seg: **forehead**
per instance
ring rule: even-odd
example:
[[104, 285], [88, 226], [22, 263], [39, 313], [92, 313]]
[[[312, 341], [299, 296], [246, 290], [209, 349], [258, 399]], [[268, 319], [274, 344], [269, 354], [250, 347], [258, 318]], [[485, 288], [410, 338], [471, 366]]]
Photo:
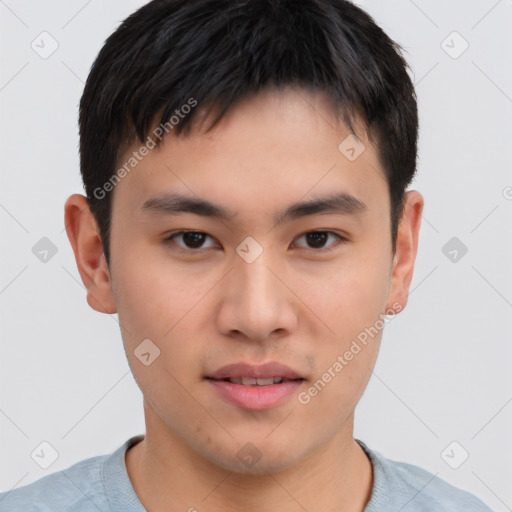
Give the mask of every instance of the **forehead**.
[[[368, 139], [361, 123], [355, 118], [356, 136], [334, 116], [331, 104], [324, 94], [289, 89], [285, 91], [268, 91], [251, 97], [234, 106], [211, 131], [204, 130], [211, 120], [200, 111], [195, 128], [185, 136], [166, 135], [158, 147], [150, 150], [116, 188], [114, 197], [119, 196], [118, 204], [129, 201], [133, 209], [149, 211], [148, 201], [152, 201], [157, 211], [155, 200], [167, 193], [207, 198], [218, 204], [225, 204], [232, 213], [250, 209], [254, 211], [282, 210], [287, 204], [335, 193], [351, 196], [372, 207], [380, 195], [385, 205], [387, 200], [387, 184], [374, 147]], [[144, 145], [136, 142], [124, 155], [124, 161]]]

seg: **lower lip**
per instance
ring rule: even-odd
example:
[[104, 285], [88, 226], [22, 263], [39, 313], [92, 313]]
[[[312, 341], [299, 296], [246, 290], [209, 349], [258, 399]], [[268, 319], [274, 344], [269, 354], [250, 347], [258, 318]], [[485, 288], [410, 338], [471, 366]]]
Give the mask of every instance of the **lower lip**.
[[302, 385], [304, 381], [298, 380], [286, 381], [281, 383], [264, 386], [248, 386], [240, 384], [236, 384], [228, 381], [208, 379], [210, 383], [221, 396], [231, 403], [241, 408], [249, 410], [261, 410], [270, 409], [278, 406], [297, 391]]

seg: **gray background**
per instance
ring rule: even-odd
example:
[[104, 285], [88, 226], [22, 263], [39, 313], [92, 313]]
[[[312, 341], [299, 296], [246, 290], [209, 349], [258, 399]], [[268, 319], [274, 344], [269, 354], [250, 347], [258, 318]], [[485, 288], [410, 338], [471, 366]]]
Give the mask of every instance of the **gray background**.
[[[416, 464], [482, 498], [496, 511], [512, 510], [512, 385], [511, 381], [512, 245], [512, 120], [512, 1], [368, 0], [359, 2], [406, 51], [417, 89], [421, 121], [419, 175], [411, 188], [421, 191], [426, 201], [411, 295], [407, 308], [386, 326], [378, 364], [356, 414], [355, 436], [388, 457]], [[144, 1], [81, 0], [35, 1], [0, 0], [1, 49], [0, 102], [1, 179], [0, 212], [2, 247], [0, 254], [0, 309], [1, 313], [0, 491], [27, 484], [82, 459], [111, 452], [130, 436], [144, 432], [142, 398], [126, 363], [116, 316], [90, 310], [63, 225], [63, 203], [71, 193], [83, 193], [78, 166], [77, 106], [91, 63], [108, 35]], [[46, 441], [59, 453], [57, 459], [45, 470], [30, 455]], [[51, 240], [58, 252], [42, 263], [31, 250], [44, 236]], [[455, 245], [442, 249], [455, 236]], [[470, 457], [455, 469], [463, 459], [466, 450]], [[59, 47], [48, 56], [53, 44]]]

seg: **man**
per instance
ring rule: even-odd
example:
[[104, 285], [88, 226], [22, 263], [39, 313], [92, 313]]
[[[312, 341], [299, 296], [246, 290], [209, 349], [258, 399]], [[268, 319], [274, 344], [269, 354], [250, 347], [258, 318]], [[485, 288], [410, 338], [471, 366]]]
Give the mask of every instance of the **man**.
[[[112, 454], [93, 458], [0, 496], [3, 510], [266, 511], [489, 511], [481, 501], [417, 467], [387, 459], [353, 437], [354, 410], [371, 376], [386, 319], [405, 308], [417, 251], [423, 200], [419, 191], [405, 191], [415, 174], [418, 119], [414, 90], [398, 47], [364, 12], [345, 0], [153, 0], [128, 18], [106, 42], [92, 68], [80, 104], [81, 170], [87, 195], [72, 194], [65, 204], [65, 224], [91, 308], [104, 313], [118, 313], [127, 359], [144, 397], [146, 432], [127, 441]], [[368, 338], [361, 335], [371, 328], [379, 334]]]

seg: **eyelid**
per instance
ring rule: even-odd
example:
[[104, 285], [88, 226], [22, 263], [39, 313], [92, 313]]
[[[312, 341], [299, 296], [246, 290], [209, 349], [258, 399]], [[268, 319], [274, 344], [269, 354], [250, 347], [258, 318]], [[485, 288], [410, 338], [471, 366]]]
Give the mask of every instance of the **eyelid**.
[[336, 249], [339, 245], [344, 243], [348, 241], [346, 237], [334, 231], [326, 229], [314, 229], [316, 230], [311, 230], [304, 232], [296, 237], [296, 240], [308, 234], [313, 233], [324, 233], [328, 235], [334, 235], [337, 239], [337, 243], [333, 243], [325, 247], [317, 249], [305, 247], [299, 247], [299, 249], [303, 249], [308, 250], [312, 252], [319, 253], [324, 253]]
[[197, 249], [192, 249], [180, 246], [174, 242], [173, 238], [186, 233], [197, 233], [205, 235], [210, 238], [214, 240], [214, 237], [205, 232], [197, 230], [178, 230], [168, 235], [164, 238], [164, 242], [171, 242], [175, 243], [179, 250], [188, 253], [192, 254], [192, 253], [196, 254], [201, 252], [207, 250], [211, 249], [211, 247], [207, 248], [202, 247]]
[[[325, 233], [329, 235], [334, 235], [339, 242], [331, 244], [325, 248], [318, 248], [318, 249], [306, 247], [300, 247], [298, 248], [318, 253], [324, 253], [331, 250], [348, 241], [346, 237], [334, 231], [326, 229], [315, 229], [306, 231], [297, 236], [294, 240], [301, 238], [306, 235], [313, 233]], [[178, 230], [168, 235], [164, 238], [164, 242], [173, 242], [173, 238], [186, 233], [197, 233], [205, 235], [213, 240], [214, 237], [205, 232], [197, 230]], [[203, 251], [212, 249], [211, 247], [194, 249], [186, 248], [176, 244], [180, 251], [197, 254]]]

